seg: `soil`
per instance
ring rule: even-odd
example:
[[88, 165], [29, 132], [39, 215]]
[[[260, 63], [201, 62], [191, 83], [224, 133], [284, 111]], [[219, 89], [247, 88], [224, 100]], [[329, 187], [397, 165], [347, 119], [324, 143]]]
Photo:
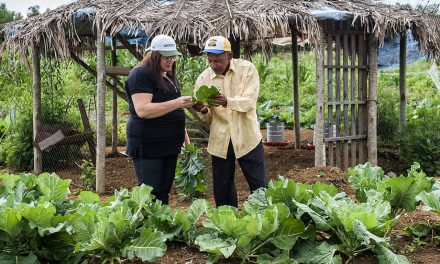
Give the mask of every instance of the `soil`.
[[[325, 183], [331, 183], [352, 197], [354, 193], [348, 183], [346, 172], [334, 167], [314, 168], [314, 149], [306, 149], [307, 143], [312, 142], [313, 135], [311, 130], [301, 130], [302, 149], [295, 149], [293, 131], [286, 130], [285, 139], [290, 143], [286, 146], [280, 147], [264, 146], [266, 163], [270, 179], [276, 179], [280, 176], [293, 179], [298, 182], [313, 183], [319, 181]], [[426, 238], [423, 244], [417, 246], [403, 230], [406, 226], [416, 223], [435, 223], [440, 224], [440, 216], [433, 213], [418, 210], [401, 216], [391, 234], [392, 242], [395, 246], [397, 252], [406, 256], [414, 263], [427, 264], [440, 263], [440, 247], [431, 242], [433, 236]], [[108, 155], [106, 162], [106, 190], [104, 197], [114, 194], [115, 190], [122, 188], [130, 188], [137, 185], [133, 164], [130, 158], [121, 155]], [[158, 263], [207, 263], [207, 254], [199, 252], [196, 247], [177, 243], [169, 243], [166, 255], [158, 260]], [[380, 150], [378, 154], [378, 165], [382, 167], [386, 173], [392, 172], [398, 175], [406, 172], [407, 166], [400, 160], [397, 152], [388, 150]], [[240, 207], [249, 194], [249, 189], [246, 181], [237, 163], [236, 170], [236, 184]], [[208, 190], [204, 197], [214, 206], [210, 162], [210, 157], [203, 148], [206, 169]], [[78, 191], [81, 187], [81, 183], [77, 174], [73, 174], [68, 171], [56, 171], [61, 177], [72, 179], [72, 188]], [[184, 209], [189, 206], [189, 202], [183, 202], [177, 199], [177, 194], [173, 188], [170, 198], [170, 206], [176, 209]], [[367, 254], [356, 258], [351, 262], [364, 264], [379, 263], [375, 257]], [[239, 263], [239, 260], [220, 260], [220, 263]], [[261, 134], [265, 135], [264, 129]], [[123, 152], [123, 148], [118, 149]]]

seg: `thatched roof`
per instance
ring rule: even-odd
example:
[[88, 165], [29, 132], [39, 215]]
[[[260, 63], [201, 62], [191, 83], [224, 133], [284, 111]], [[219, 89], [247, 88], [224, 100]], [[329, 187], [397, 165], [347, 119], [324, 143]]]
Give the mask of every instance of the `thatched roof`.
[[380, 43], [383, 43], [385, 35], [402, 32], [408, 28], [413, 29], [413, 34], [420, 43], [421, 50], [430, 52], [440, 62], [440, 31], [433, 27], [426, 18], [412, 10], [407, 10], [397, 6], [390, 6], [370, 0], [322, 0], [318, 1], [270, 0], [182, 0], [175, 1], [147, 0], [126, 0], [122, 1], [110, 0], [80, 0], [33, 17], [7, 24], [0, 33], [4, 35], [5, 40], [0, 46], [0, 52], [4, 50], [13, 50], [25, 53], [30, 45], [37, 43], [56, 57], [61, 58], [69, 58], [69, 47], [92, 44], [95, 39], [77, 34], [73, 18], [76, 11], [87, 8], [95, 11], [90, 17], [90, 25], [103, 24], [102, 32], [97, 32], [102, 36], [108, 34], [113, 36], [125, 28], [133, 33], [143, 29], [147, 35], [162, 33], [171, 35], [181, 44], [192, 44], [201, 45], [208, 36], [216, 34], [239, 37], [244, 42], [255, 40], [269, 40], [273, 38], [290, 36], [289, 21], [294, 22], [302, 34], [316, 44], [321, 32], [317, 19], [313, 16], [312, 11], [330, 7], [352, 14], [351, 22], [360, 21], [366, 33], [374, 33]]

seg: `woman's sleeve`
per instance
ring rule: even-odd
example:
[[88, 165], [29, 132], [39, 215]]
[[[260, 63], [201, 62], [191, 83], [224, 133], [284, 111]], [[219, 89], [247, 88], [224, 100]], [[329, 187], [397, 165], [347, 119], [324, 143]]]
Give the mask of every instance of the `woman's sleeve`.
[[130, 76], [129, 84], [130, 90], [129, 92], [132, 94], [141, 93], [148, 93], [153, 94], [155, 91], [155, 85], [154, 83], [152, 74], [148, 71], [140, 67], [138, 68], [133, 69], [132, 76]]

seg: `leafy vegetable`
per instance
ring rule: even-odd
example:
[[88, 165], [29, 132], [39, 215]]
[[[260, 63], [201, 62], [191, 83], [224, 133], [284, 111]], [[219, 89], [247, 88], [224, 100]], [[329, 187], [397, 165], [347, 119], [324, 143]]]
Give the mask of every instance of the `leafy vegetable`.
[[201, 195], [206, 192], [206, 187], [205, 180], [206, 176], [204, 171], [205, 167], [203, 163], [203, 159], [201, 154], [201, 150], [196, 148], [194, 145], [190, 144], [186, 148], [182, 148], [181, 153], [181, 157], [178, 161], [176, 169], [176, 175], [175, 184], [179, 192], [179, 196], [183, 199], [192, 199]]
[[201, 103], [205, 103], [209, 105], [209, 106], [213, 105], [211, 103], [210, 97], [216, 96], [220, 94], [219, 90], [217, 87], [213, 86], [209, 87], [205, 85], [203, 85], [196, 91], [192, 99], [193, 99], [193, 101]]

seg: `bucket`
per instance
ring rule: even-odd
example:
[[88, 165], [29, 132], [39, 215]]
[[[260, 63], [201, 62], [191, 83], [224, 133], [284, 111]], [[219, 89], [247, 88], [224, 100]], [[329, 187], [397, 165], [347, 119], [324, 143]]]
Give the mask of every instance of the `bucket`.
[[267, 132], [267, 137], [266, 141], [269, 142], [284, 142], [284, 128], [285, 130], [284, 123], [282, 122], [270, 122], [266, 124]]

